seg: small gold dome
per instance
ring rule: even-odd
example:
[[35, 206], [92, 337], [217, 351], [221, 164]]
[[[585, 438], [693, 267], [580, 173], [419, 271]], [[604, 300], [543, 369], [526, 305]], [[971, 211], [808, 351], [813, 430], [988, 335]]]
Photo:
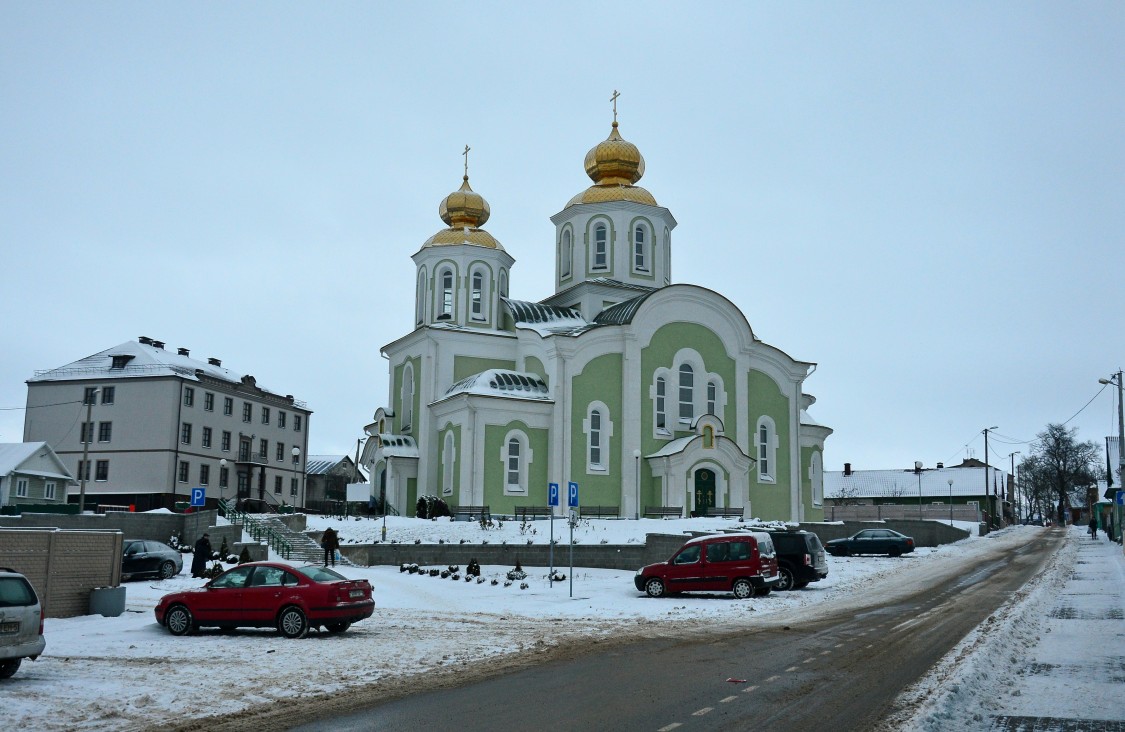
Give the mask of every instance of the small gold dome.
[[585, 170], [596, 185], [633, 185], [643, 176], [645, 167], [644, 159], [637, 147], [622, 138], [618, 131], [618, 123], [614, 120], [609, 138], [590, 149], [585, 158]]
[[446, 224], [452, 227], [480, 227], [487, 221], [490, 215], [490, 209], [488, 204], [482, 196], [474, 192], [469, 185], [467, 174], [460, 189], [448, 195], [439, 205], [439, 215]]

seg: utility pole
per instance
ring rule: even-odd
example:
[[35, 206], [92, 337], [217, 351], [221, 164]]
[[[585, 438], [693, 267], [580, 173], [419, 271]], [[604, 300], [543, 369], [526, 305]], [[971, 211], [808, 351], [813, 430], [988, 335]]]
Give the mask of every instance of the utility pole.
[[88, 458], [89, 446], [93, 439], [91, 417], [92, 406], [100, 390], [98, 387], [86, 392], [86, 420], [82, 430], [84, 434], [83, 447], [83, 457], [80, 467], [80, 487], [79, 516], [84, 512], [86, 485], [90, 470]]
[[1016, 503], [1015, 513], [1016, 523], [1019, 524], [1019, 493], [1015, 477], [1014, 456], [1021, 454], [1019, 450], [1009, 454], [1011, 464], [1010, 473], [1011, 477], [1013, 492]]
[[999, 429], [996, 425], [983, 430], [985, 450], [985, 467], [984, 472], [986, 505], [988, 505], [989, 519], [989, 526], [990, 530], [995, 518], [995, 502], [990, 494], [989, 463], [988, 435], [989, 431]]

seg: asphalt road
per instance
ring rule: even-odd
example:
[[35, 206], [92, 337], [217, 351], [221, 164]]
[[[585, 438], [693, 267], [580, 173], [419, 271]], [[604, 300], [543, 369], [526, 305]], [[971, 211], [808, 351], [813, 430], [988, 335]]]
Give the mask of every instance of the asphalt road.
[[640, 641], [545, 664], [458, 687], [417, 694], [296, 728], [303, 731], [392, 730], [491, 732], [514, 730], [645, 730], [656, 732], [711, 730], [871, 730], [890, 710], [897, 695], [918, 679], [1035, 574], [1060, 545], [1061, 533], [1045, 531], [1038, 541], [1020, 546], [1010, 552], [966, 561], [922, 591], [883, 604], [873, 595], [870, 606], [833, 613], [830, 605], [820, 619], [723, 635], [700, 631], [695, 637]]

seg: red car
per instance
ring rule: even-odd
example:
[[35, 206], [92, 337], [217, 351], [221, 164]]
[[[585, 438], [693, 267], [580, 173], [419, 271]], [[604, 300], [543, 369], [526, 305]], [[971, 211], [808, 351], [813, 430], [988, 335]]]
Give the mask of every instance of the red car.
[[370, 617], [374, 608], [371, 584], [366, 580], [349, 580], [333, 570], [318, 566], [295, 567], [275, 562], [254, 562], [240, 565], [229, 570], [200, 588], [164, 595], [154, 609], [156, 620], [174, 635], [186, 635], [204, 626], [232, 629], [236, 627], [276, 627], [279, 633], [290, 638], [303, 638], [311, 627], [323, 627], [330, 633], [343, 633], [351, 624]]

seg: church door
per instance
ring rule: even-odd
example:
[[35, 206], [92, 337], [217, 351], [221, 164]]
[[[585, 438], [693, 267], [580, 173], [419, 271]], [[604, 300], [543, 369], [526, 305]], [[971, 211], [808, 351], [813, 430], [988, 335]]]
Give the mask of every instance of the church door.
[[699, 516], [705, 515], [707, 509], [715, 506], [716, 490], [716, 477], [713, 471], [706, 469], [701, 469], [695, 473], [695, 508], [694, 515]]

